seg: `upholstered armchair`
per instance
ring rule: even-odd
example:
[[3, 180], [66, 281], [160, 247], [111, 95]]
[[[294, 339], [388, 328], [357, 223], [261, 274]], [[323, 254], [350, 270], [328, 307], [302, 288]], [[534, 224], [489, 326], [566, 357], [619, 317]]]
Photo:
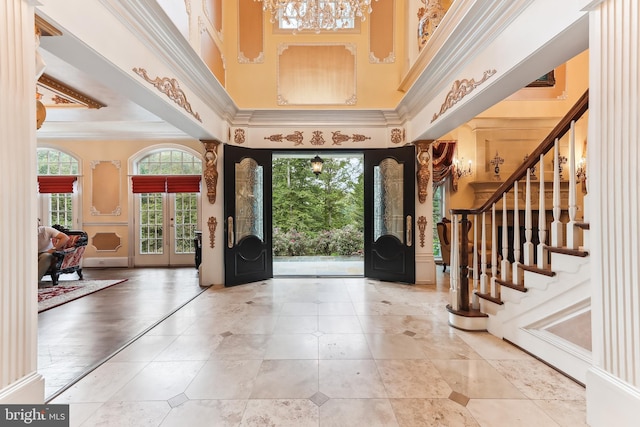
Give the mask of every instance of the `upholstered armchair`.
[[48, 270], [45, 274], [51, 276], [53, 286], [57, 286], [60, 274], [65, 274], [77, 272], [79, 279], [83, 279], [82, 270], [82, 258], [88, 242], [88, 236], [86, 232], [69, 230], [59, 225], [54, 225], [52, 227], [68, 235], [69, 239], [66, 244], [61, 250], [54, 252], [51, 264]]
[[[438, 236], [440, 242], [441, 254], [443, 262], [443, 271], [446, 271], [446, 266], [451, 264], [451, 221], [445, 217], [442, 221], [437, 223]], [[469, 268], [473, 268], [473, 250], [474, 244], [471, 238], [469, 238], [467, 247]], [[491, 242], [487, 241], [485, 245], [486, 247], [486, 252], [487, 266], [491, 267]], [[480, 266], [482, 253], [480, 247], [477, 248], [477, 258], [478, 266]], [[472, 228], [472, 222], [468, 220], [467, 235]], [[498, 263], [501, 259], [500, 253], [498, 254]]]

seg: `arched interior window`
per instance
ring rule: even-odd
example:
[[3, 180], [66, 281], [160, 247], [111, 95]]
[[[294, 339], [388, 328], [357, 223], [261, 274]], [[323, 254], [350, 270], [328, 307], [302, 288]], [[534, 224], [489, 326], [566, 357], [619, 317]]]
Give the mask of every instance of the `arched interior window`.
[[76, 213], [75, 205], [76, 180], [79, 173], [79, 163], [77, 159], [67, 153], [51, 148], [37, 148], [37, 161], [39, 197], [39, 215], [40, 223], [44, 225], [52, 225], [59, 224], [71, 229], [74, 228]]

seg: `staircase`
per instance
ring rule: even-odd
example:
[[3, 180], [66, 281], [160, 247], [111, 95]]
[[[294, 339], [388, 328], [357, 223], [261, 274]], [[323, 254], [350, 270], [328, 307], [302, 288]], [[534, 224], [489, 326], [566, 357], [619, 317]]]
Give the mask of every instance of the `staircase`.
[[[457, 237], [457, 230], [466, 228], [470, 219], [475, 222], [473, 242], [476, 246], [471, 261], [466, 251], [452, 247], [450, 303], [447, 307], [451, 326], [466, 330], [485, 330], [518, 346], [579, 382], [585, 383], [587, 370], [592, 365], [591, 346], [591, 302], [590, 263], [588, 245], [589, 223], [577, 219], [576, 195], [579, 185], [576, 174], [574, 125], [588, 109], [588, 90], [531, 155], [498, 189], [480, 208], [471, 210], [452, 209], [452, 244], [467, 247], [469, 237], [464, 233]], [[566, 134], [569, 139], [569, 190], [568, 199], [563, 205], [560, 195], [560, 175], [559, 142]], [[553, 149], [553, 183], [544, 183], [545, 155]], [[539, 193], [534, 195], [531, 189], [531, 177], [534, 166], [538, 168], [540, 177]], [[497, 241], [498, 227], [513, 227], [514, 233], [502, 232], [502, 242]], [[584, 196], [582, 212], [587, 212], [588, 196]], [[490, 260], [486, 250], [489, 235], [491, 243]], [[546, 188], [552, 188], [549, 201]], [[537, 227], [532, 226], [537, 215]], [[469, 265], [482, 267], [473, 269]], [[522, 180], [525, 188], [521, 190]]]

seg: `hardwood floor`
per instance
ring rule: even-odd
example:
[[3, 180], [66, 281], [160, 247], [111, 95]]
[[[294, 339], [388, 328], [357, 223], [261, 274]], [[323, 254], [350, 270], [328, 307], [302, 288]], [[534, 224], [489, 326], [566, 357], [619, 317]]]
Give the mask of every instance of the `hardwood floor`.
[[142, 334], [206, 289], [199, 286], [197, 270], [192, 267], [178, 268], [83, 268], [84, 279], [128, 279], [127, 281], [38, 314], [38, 371], [45, 377], [45, 396], [48, 401]]

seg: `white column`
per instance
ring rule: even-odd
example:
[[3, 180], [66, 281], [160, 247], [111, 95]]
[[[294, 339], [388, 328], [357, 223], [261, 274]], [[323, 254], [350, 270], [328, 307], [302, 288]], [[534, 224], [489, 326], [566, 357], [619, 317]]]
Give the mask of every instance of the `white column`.
[[587, 374], [587, 421], [590, 426], [636, 426], [640, 417], [640, 256], [640, 202], [638, 191], [640, 184], [640, 120], [640, 7], [637, 0], [605, 0], [595, 5], [590, 12], [590, 49], [589, 58], [590, 99], [588, 140], [589, 146], [589, 169], [591, 245], [593, 367]]
[[3, 197], [0, 212], [0, 234], [3, 238], [4, 248], [0, 257], [0, 403], [42, 403], [44, 399], [44, 381], [37, 371], [37, 314], [36, 179], [35, 50], [34, 15], [33, 8], [24, 0], [5, 0], [0, 3], [0, 116], [0, 193]]

